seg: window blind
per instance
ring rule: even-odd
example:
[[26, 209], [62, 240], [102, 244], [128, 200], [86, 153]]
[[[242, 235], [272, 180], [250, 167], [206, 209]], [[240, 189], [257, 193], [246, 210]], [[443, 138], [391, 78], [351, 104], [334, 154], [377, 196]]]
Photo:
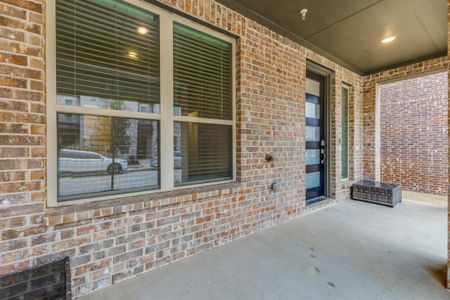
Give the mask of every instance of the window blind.
[[204, 33], [174, 22], [173, 44], [174, 58], [174, 114], [193, 117], [232, 120], [232, 45], [226, 42]]
[[175, 122], [174, 126], [175, 146], [174, 160], [175, 170], [175, 184], [180, 185], [193, 182], [205, 182], [220, 179], [232, 179], [232, 127], [225, 125], [207, 124], [188, 122]]
[[[60, 100], [62, 95], [71, 97], [70, 105], [83, 105], [84, 100], [89, 99], [88, 104], [96, 106], [104, 106], [115, 109], [130, 110], [130, 106], [141, 106], [138, 111], [151, 111], [148, 107], [160, 102], [159, 51], [159, 20], [158, 16], [121, 1], [113, 0], [56, 0], [56, 29], [57, 91]], [[69, 104], [67, 102], [58, 104]]]

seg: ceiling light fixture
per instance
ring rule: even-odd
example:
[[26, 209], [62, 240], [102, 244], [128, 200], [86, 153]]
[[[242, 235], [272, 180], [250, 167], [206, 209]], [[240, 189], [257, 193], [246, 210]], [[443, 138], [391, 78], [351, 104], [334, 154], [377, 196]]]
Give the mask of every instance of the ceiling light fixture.
[[134, 51], [129, 51], [128, 53], [128, 57], [132, 59], [137, 59], [138, 57], [138, 53]]
[[137, 28], [137, 32], [142, 35], [146, 35], [149, 31], [149, 29], [143, 26], [138, 26]]
[[387, 44], [393, 42], [396, 38], [396, 36], [389, 36], [383, 39], [382, 40], [381, 42], [384, 44]]
[[305, 8], [300, 11], [301, 17], [303, 21], [306, 20], [306, 15], [308, 11], [309, 10]]

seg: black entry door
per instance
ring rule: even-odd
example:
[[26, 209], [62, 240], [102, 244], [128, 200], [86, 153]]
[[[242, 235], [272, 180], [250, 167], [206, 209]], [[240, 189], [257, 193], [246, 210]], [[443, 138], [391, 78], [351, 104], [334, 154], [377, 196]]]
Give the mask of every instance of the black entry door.
[[305, 178], [306, 188], [306, 204], [308, 205], [324, 199], [325, 167], [326, 154], [325, 143], [325, 115], [324, 86], [325, 78], [319, 75], [308, 71], [306, 83], [306, 95], [305, 112], [306, 126], [305, 130], [306, 138], [306, 153], [305, 157], [306, 167], [306, 174]]

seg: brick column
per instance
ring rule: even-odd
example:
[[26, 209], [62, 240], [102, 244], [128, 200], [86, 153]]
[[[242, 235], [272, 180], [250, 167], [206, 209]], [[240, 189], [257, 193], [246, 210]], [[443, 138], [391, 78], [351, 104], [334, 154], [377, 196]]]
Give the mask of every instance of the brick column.
[[[448, 253], [447, 284], [447, 288], [450, 288], [450, 172], [448, 172], [449, 179], [448, 194], [448, 240], [447, 238], [448, 244]], [[450, 60], [450, 0], [448, 0], [448, 57]], [[448, 103], [448, 123], [450, 129], [450, 100]], [[448, 76], [449, 80], [449, 87], [450, 85], [450, 71]], [[449, 152], [449, 167], [450, 165], [450, 150]], [[450, 87], [449, 89], [449, 100], [450, 98]], [[450, 130], [449, 132], [449, 141], [450, 139]], [[450, 141], [449, 143], [449, 148], [450, 146]]]

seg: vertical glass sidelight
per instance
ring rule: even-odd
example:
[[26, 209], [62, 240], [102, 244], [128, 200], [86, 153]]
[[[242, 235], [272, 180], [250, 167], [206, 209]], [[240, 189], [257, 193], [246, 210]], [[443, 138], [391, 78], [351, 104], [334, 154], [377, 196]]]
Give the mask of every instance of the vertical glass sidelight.
[[342, 135], [341, 154], [342, 160], [341, 166], [342, 164], [341, 171], [341, 179], [349, 179], [349, 87], [343, 86], [341, 90], [342, 114]]

